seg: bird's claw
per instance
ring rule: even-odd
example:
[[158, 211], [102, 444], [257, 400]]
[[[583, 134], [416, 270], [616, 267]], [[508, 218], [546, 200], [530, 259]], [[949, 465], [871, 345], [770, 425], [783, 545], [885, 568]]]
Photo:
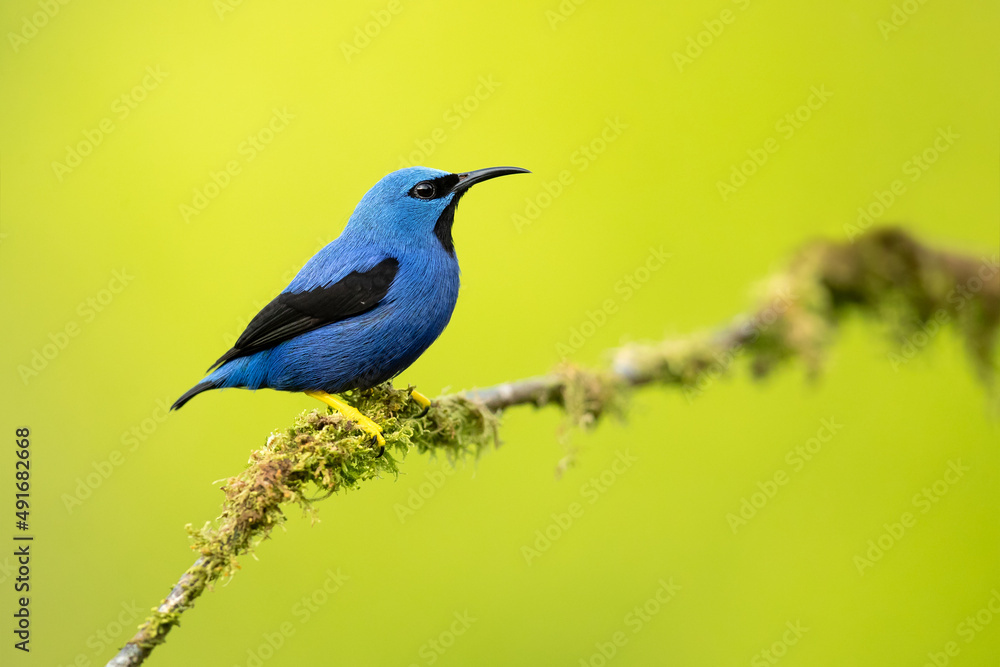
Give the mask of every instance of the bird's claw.
[[413, 389], [410, 394], [412, 399], [417, 403], [423, 407], [423, 410], [415, 417], [419, 419], [426, 416], [431, 406], [431, 401], [421, 393]]
[[378, 453], [375, 458], [379, 458], [383, 456], [386, 446], [385, 440], [378, 426], [373, 423], [371, 425], [359, 423], [355, 426], [360, 429], [370, 437], [372, 443], [373, 449], [378, 448]]

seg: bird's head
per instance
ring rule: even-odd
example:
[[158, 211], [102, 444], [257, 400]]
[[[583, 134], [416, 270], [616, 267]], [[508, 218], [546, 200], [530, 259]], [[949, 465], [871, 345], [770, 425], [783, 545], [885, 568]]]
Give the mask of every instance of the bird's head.
[[349, 226], [383, 238], [390, 236], [402, 242], [429, 242], [436, 238], [448, 253], [454, 253], [452, 229], [456, 207], [462, 195], [474, 184], [500, 176], [519, 173], [531, 173], [524, 169], [515, 167], [494, 167], [462, 173], [452, 173], [425, 167], [409, 167], [388, 174], [366, 193], [352, 215]]

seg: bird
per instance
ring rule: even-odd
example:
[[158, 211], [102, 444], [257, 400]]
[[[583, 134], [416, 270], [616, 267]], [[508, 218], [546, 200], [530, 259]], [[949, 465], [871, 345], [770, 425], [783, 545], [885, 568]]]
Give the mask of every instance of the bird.
[[[339, 412], [380, 446], [380, 456], [386, 443], [377, 423], [337, 396], [345, 391], [368, 389], [388, 381], [413, 364], [440, 335], [452, 317], [459, 291], [460, 274], [452, 233], [457, 203], [472, 185], [491, 179], [530, 171], [517, 167], [492, 167], [457, 174], [416, 165], [384, 175], [361, 199], [340, 235], [310, 258], [287, 286], [254, 316], [233, 346], [208, 368], [207, 375], [172, 404], [175, 411], [201, 392], [223, 388], [268, 389], [305, 393]], [[413, 390], [410, 396], [427, 411], [431, 404], [425, 395]]]

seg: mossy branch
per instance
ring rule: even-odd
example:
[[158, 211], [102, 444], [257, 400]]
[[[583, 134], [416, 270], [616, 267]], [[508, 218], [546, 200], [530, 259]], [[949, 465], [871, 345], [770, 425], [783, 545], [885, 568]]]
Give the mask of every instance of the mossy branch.
[[570, 425], [588, 428], [608, 413], [623, 414], [630, 389], [647, 384], [673, 385], [693, 398], [743, 356], [755, 377], [767, 376], [783, 362], [800, 358], [812, 372], [817, 372], [837, 325], [853, 310], [890, 326], [900, 345], [895, 355], [900, 362], [925, 344], [946, 322], [955, 325], [964, 337], [976, 372], [992, 391], [997, 370], [996, 341], [1000, 317], [1000, 274], [997, 256], [982, 258], [928, 248], [900, 229], [882, 229], [866, 234], [852, 243], [816, 242], [798, 251], [786, 270], [767, 281], [758, 309], [714, 331], [647, 344], [631, 344], [612, 352], [610, 368], [591, 371], [566, 362], [550, 374], [438, 398], [425, 416], [406, 391], [384, 385], [369, 391], [348, 394], [345, 398], [382, 427], [387, 447], [382, 457], [341, 415], [312, 410], [301, 413], [290, 428], [272, 433], [264, 446], [252, 453], [247, 467], [222, 487], [225, 497], [220, 518], [196, 530], [188, 527], [198, 559], [108, 666], [139, 666], [205, 589], [238, 570], [237, 558], [248, 553], [284, 521], [283, 506], [292, 503], [312, 515], [315, 501], [380, 476], [397, 474], [397, 463], [410, 452], [442, 452], [452, 459], [477, 454], [498, 440], [499, 415], [507, 408], [524, 405], [561, 407]]

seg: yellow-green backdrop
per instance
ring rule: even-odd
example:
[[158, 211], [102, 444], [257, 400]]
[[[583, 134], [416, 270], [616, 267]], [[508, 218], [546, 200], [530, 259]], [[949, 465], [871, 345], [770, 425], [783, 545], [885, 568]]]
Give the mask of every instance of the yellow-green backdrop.
[[[457, 171], [511, 163], [534, 172], [478, 187], [461, 205], [455, 231], [464, 282], [455, 317], [441, 339], [399, 379], [431, 395], [541, 373], [562, 357], [595, 365], [610, 346], [719, 324], [749, 305], [750, 288], [803, 242], [819, 235], [844, 239], [871, 221], [901, 221], [924, 239], [988, 257], [998, 251], [998, 13], [996, 2], [851, 1], [547, 2], [480, 3], [403, 0], [326, 3], [209, 0], [162, 3], [9, 0], [0, 5], [0, 281], [3, 435], [0, 663], [35, 665], [102, 665], [192, 560], [183, 526], [215, 517], [221, 498], [217, 481], [239, 471], [251, 449], [314, 402], [304, 396], [236, 390], [205, 395], [168, 417], [161, 408], [187, 389], [314, 251], [337, 235], [358, 199], [382, 174], [411, 163]], [[558, 415], [519, 409], [505, 417], [502, 448], [455, 466], [413, 455], [400, 476], [321, 503], [318, 525], [294, 515], [229, 582], [203, 597], [151, 659], [155, 665], [996, 665], [1000, 651], [1000, 533], [999, 430], [954, 333], [939, 333], [907, 364], [891, 363], [897, 344], [868, 322], [845, 325], [817, 384], [795, 366], [762, 385], [738, 375], [712, 383], [697, 401], [654, 389], [637, 394], [627, 423], [571, 436], [580, 464], [556, 480]], [[32, 442], [31, 652], [14, 650], [14, 428], [30, 426]], [[632, 294], [615, 287], [657, 252], [670, 255]], [[573, 336], [609, 298], [617, 307], [602, 325]], [[744, 525], [730, 526], [744, 499], [760, 506]], [[808, 461], [790, 453], [821, 436], [826, 440]]]

